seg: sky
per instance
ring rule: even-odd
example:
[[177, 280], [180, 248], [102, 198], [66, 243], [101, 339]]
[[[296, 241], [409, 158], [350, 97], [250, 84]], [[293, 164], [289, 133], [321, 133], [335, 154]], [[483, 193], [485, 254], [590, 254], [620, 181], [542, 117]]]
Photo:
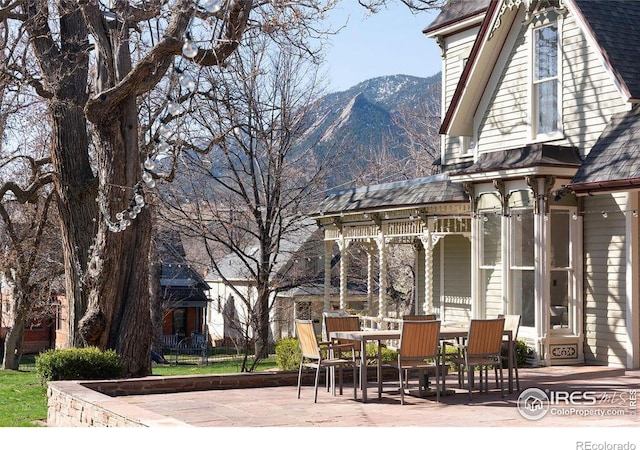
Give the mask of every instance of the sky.
[[375, 14], [367, 16], [367, 10], [358, 4], [356, 0], [344, 0], [331, 12], [330, 21], [334, 27], [346, 24], [345, 28], [330, 38], [330, 46], [327, 50], [327, 62], [324, 68], [329, 82], [329, 91], [333, 92], [346, 90], [363, 81], [380, 76], [400, 74], [428, 77], [441, 71], [441, 52], [434, 39], [428, 38], [421, 32], [435, 19], [438, 11], [413, 13], [404, 5], [397, 2]]

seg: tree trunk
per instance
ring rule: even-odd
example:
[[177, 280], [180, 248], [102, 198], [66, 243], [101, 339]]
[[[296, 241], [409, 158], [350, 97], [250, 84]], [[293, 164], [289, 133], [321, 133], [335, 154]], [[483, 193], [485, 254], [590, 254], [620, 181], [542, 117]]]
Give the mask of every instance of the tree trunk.
[[63, 251], [65, 270], [65, 287], [68, 315], [67, 346], [74, 347], [83, 345], [78, 333], [78, 322], [87, 310], [87, 291], [83, 286], [90, 249], [95, 235], [98, 212], [96, 203], [97, 181], [92, 171], [87, 150], [88, 146], [87, 125], [84, 113], [82, 108], [67, 102], [51, 102], [51, 111], [53, 128], [52, 135], [55, 139], [52, 146], [52, 156], [58, 202], [57, 203], [61, 225]]
[[[142, 171], [138, 143], [138, 115], [135, 92], [131, 92], [114, 106], [113, 110], [106, 111], [93, 119], [98, 175], [98, 203], [100, 211], [96, 234], [87, 271], [88, 301], [86, 313], [79, 323], [79, 334], [87, 345], [113, 349], [124, 359], [128, 376], [145, 376], [151, 374], [151, 319], [149, 301], [149, 254], [151, 235], [151, 217], [148, 208], [143, 208], [135, 219], [130, 219], [132, 225], [119, 232], [110, 231], [107, 220], [118, 222], [117, 214], [127, 210], [135, 193], [133, 187], [141, 181]], [[127, 26], [111, 30], [113, 67], [108, 59], [98, 58], [98, 65], [96, 85], [103, 90], [131, 72], [131, 59]], [[112, 66], [113, 72], [105, 69]]]
[[[150, 346], [151, 342], [151, 319], [149, 301], [149, 255], [151, 235], [151, 217], [148, 208], [144, 208], [132, 221], [132, 225], [121, 232], [111, 232], [105, 218], [98, 220], [98, 229], [87, 273], [88, 277], [89, 292], [87, 312], [80, 322], [79, 329], [81, 336], [88, 345], [95, 345], [101, 348], [113, 348], [126, 362], [128, 376], [143, 376], [151, 374]], [[110, 121], [96, 125], [98, 150], [99, 198], [111, 220], [118, 213], [127, 209], [134, 194], [132, 187], [140, 181], [142, 172], [137, 143], [137, 114], [134, 96], [122, 102]], [[117, 160], [121, 164], [112, 164]]]
[[269, 355], [270, 329], [269, 310], [269, 302], [270, 292], [268, 288], [258, 286], [257, 305], [257, 312], [258, 320], [256, 346], [255, 365], [259, 360], [267, 358]]
[[18, 370], [21, 358], [23, 354], [24, 346], [24, 337], [25, 325], [28, 309], [28, 301], [14, 288], [13, 297], [15, 308], [13, 316], [13, 323], [8, 328], [8, 332], [6, 336], [3, 362], [2, 369], [7, 370]]

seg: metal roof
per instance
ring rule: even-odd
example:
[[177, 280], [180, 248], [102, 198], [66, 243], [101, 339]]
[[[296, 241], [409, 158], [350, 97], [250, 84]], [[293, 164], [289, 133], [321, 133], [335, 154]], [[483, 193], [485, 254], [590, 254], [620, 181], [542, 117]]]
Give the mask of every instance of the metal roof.
[[343, 190], [328, 194], [320, 206], [317, 215], [323, 215], [351, 211], [366, 211], [376, 209], [407, 206], [416, 207], [439, 203], [446, 203], [469, 202], [468, 197], [462, 185], [451, 182], [446, 174], [442, 174], [433, 176], [398, 182], [368, 186]]

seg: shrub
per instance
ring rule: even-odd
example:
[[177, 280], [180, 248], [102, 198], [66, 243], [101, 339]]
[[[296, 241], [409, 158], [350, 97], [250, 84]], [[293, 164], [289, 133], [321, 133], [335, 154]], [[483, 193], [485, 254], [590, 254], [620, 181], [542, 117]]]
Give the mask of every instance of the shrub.
[[286, 338], [278, 341], [275, 346], [276, 362], [279, 369], [284, 370], [296, 370], [300, 367], [301, 354], [297, 338]]
[[[386, 364], [394, 362], [397, 362], [398, 356], [397, 351], [388, 348], [383, 346], [381, 349], [381, 356], [382, 364]], [[366, 348], [368, 364], [377, 364], [377, 359], [378, 345], [374, 343], [369, 343]]]
[[527, 360], [528, 357], [533, 355], [533, 350], [527, 346], [525, 340], [517, 340], [515, 345], [516, 361], [518, 367], [524, 367], [528, 365]]
[[102, 351], [95, 347], [82, 348], [54, 349], [40, 353], [36, 359], [36, 371], [43, 385], [48, 381], [67, 380], [90, 380], [119, 378], [123, 376], [125, 368], [123, 361], [113, 350]]

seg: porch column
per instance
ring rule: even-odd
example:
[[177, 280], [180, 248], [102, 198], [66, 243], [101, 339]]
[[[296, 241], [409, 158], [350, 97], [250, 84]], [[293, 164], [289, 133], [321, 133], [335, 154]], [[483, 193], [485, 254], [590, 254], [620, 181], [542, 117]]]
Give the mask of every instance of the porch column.
[[550, 233], [548, 195], [549, 189], [547, 185], [549, 181], [544, 178], [538, 178], [531, 185], [535, 198], [534, 216], [535, 262], [535, 317], [535, 327], [539, 342], [538, 350], [542, 351], [544, 355], [544, 364], [549, 366], [551, 361], [549, 336], [550, 324], [550, 311], [549, 270], [547, 252]]
[[425, 268], [426, 262], [425, 249], [422, 241], [418, 239], [414, 243], [415, 276], [415, 283], [414, 290], [415, 294], [414, 303], [414, 309], [413, 313], [418, 315], [423, 313], [426, 300]]
[[640, 289], [637, 275], [640, 268], [640, 248], [639, 244], [640, 232], [640, 226], [637, 214], [639, 203], [639, 196], [637, 192], [629, 192], [627, 201], [626, 224], [626, 243], [627, 241], [626, 252], [627, 261], [626, 268], [626, 300], [627, 356], [626, 367], [630, 369], [636, 369], [640, 367]]
[[[419, 236], [424, 250], [424, 298], [423, 309], [425, 314], [430, 314], [434, 313], [433, 294], [433, 237], [429, 228], [426, 228], [423, 236]], [[442, 307], [440, 312], [441, 316], [443, 312]]]
[[346, 300], [348, 292], [347, 286], [348, 276], [348, 259], [347, 250], [349, 245], [349, 241], [347, 241], [341, 234], [338, 244], [340, 252], [340, 309], [343, 310], [346, 308]]
[[380, 321], [378, 324], [378, 328], [382, 328], [383, 323], [381, 319], [387, 316], [386, 293], [387, 286], [386, 247], [386, 239], [382, 232], [375, 240], [378, 246], [379, 260], [379, 285], [378, 308], [378, 317]]
[[366, 245], [365, 250], [367, 254], [367, 299], [366, 308], [367, 314], [371, 315], [373, 304], [374, 278], [374, 258], [373, 249]]
[[328, 312], [330, 309], [331, 287], [331, 275], [332, 269], [331, 265], [332, 259], [332, 255], [333, 241], [325, 241], [324, 262], [324, 296], [323, 311]]

